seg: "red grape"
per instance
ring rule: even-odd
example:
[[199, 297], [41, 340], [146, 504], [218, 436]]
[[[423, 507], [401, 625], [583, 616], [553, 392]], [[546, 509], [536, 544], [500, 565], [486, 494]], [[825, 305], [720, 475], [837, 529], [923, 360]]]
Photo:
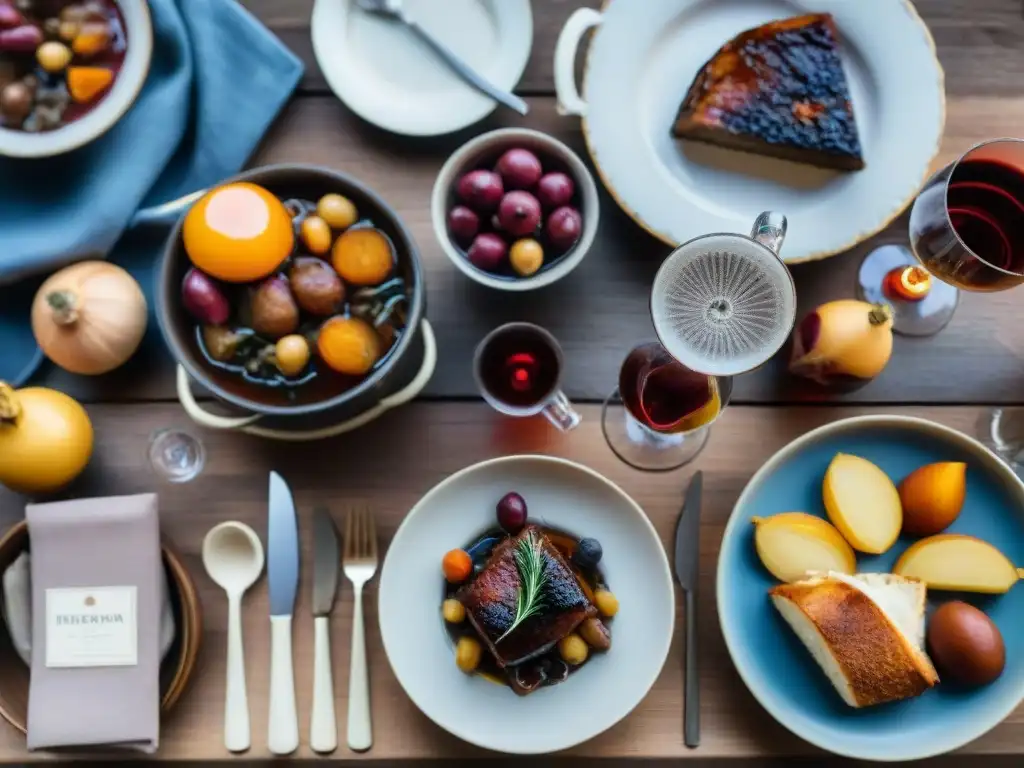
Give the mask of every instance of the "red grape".
[[496, 506], [497, 521], [501, 528], [510, 534], [515, 535], [527, 524], [527, 504], [521, 495], [515, 492], [509, 492], [499, 500]]
[[496, 169], [509, 189], [528, 189], [533, 187], [541, 177], [542, 173], [541, 162], [534, 153], [522, 148], [513, 148], [505, 152], [499, 159], [496, 165]]
[[579, 239], [582, 229], [582, 218], [580, 212], [574, 208], [568, 206], [564, 206], [553, 211], [547, 220], [546, 229], [546, 236], [554, 248], [563, 252], [569, 250]]
[[471, 263], [478, 268], [490, 272], [498, 271], [507, 255], [508, 247], [503, 239], [492, 233], [484, 233], [476, 236], [468, 251], [468, 258]]
[[453, 238], [463, 246], [468, 245], [476, 235], [479, 229], [479, 218], [475, 212], [465, 206], [460, 205], [453, 208], [448, 215], [448, 227]]
[[479, 212], [488, 212], [497, 207], [504, 193], [502, 179], [496, 172], [485, 170], [474, 170], [461, 177], [457, 185], [458, 196], [469, 206]]
[[575, 191], [573, 181], [567, 174], [559, 172], [552, 172], [542, 176], [537, 185], [536, 194], [542, 205], [550, 209], [569, 204]]
[[499, 221], [502, 229], [512, 235], [518, 237], [529, 235], [535, 232], [540, 222], [541, 214], [541, 207], [536, 197], [526, 191], [514, 191], [506, 193], [500, 203], [498, 211]]

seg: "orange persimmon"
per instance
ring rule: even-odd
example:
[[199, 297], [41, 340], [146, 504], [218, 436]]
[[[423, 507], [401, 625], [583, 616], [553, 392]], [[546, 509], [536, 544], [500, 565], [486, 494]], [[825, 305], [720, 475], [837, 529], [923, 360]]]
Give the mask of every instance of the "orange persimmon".
[[469, 578], [473, 570], [473, 565], [471, 557], [465, 550], [459, 549], [454, 549], [446, 553], [442, 561], [442, 570], [447, 581], [451, 583], [460, 583]]
[[295, 237], [290, 214], [280, 200], [265, 188], [248, 182], [236, 182], [217, 187], [205, 195], [191, 207], [186, 215], [182, 230], [183, 245], [192, 263], [201, 271], [212, 277], [229, 282], [242, 283], [259, 280], [273, 273], [292, 253]]
[[68, 68], [66, 76], [68, 91], [76, 103], [88, 103], [95, 99], [98, 95], [109, 87], [114, 77], [112, 70], [102, 67], [73, 66]]
[[374, 286], [384, 282], [394, 269], [394, 248], [388, 236], [378, 229], [367, 227], [357, 227], [345, 231], [335, 242], [332, 252], [332, 264], [340, 276], [348, 283], [359, 286]]
[[317, 346], [320, 357], [333, 370], [339, 373], [356, 376], [362, 376], [369, 372], [379, 359], [382, 353], [382, 342], [375, 329], [368, 323], [358, 318], [337, 316], [326, 321], [319, 332]]

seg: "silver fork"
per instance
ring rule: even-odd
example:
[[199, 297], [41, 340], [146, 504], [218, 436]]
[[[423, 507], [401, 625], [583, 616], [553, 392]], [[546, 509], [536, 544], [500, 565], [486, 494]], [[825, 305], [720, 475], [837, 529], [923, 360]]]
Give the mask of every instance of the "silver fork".
[[494, 85], [478, 73], [444, 44], [413, 19], [404, 11], [401, 0], [358, 0], [358, 6], [365, 11], [402, 22], [421, 38], [425, 42], [464, 80], [489, 97], [523, 115], [528, 114], [529, 106], [524, 100]]
[[372, 746], [372, 730], [362, 597], [363, 586], [375, 575], [377, 567], [377, 544], [374, 518], [368, 507], [363, 506], [350, 510], [346, 516], [343, 567], [343, 572], [353, 585], [354, 609], [351, 651], [348, 708], [347, 740], [349, 748], [355, 751], [366, 751]]

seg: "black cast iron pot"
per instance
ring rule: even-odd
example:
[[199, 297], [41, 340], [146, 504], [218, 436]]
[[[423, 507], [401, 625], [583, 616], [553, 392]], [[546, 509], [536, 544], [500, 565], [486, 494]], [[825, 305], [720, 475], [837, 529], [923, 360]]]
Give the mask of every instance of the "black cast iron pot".
[[[169, 237], [158, 273], [156, 295], [158, 324], [171, 351], [179, 363], [178, 388], [182, 403], [193, 418], [207, 426], [225, 428], [245, 426], [247, 431], [267, 433], [292, 432], [297, 440], [310, 430], [327, 433], [330, 427], [355, 419], [357, 423], [378, 412], [391, 401], [409, 399], [401, 394], [426, 382], [433, 365], [433, 337], [424, 320], [425, 296], [422, 267], [416, 243], [396, 212], [376, 193], [353, 178], [333, 170], [313, 165], [281, 164], [249, 170], [223, 182], [247, 181], [262, 186], [283, 200], [298, 198], [315, 201], [328, 192], [342, 194], [354, 203], [361, 219], [369, 219], [393, 241], [397, 257], [396, 275], [404, 278], [409, 295], [406, 329], [387, 358], [360, 383], [348, 389], [303, 394], [292, 403], [281, 392], [271, 393], [211, 364], [199, 349], [195, 332], [196, 322], [184, 309], [180, 291], [183, 278], [192, 265], [181, 242], [184, 216], [180, 216]], [[188, 376], [221, 400], [245, 412], [242, 418], [218, 417], [197, 408], [188, 386]], [[259, 428], [246, 426], [259, 420]]]

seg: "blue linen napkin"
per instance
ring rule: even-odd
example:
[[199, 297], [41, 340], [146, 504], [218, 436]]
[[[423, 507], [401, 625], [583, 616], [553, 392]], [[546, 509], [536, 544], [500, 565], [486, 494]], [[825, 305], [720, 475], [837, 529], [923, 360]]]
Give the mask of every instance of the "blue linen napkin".
[[[0, 286], [0, 334], [0, 339], [26, 333], [28, 318], [21, 303], [6, 299], [32, 291], [39, 280], [18, 281], [85, 258], [109, 258], [134, 273], [152, 303], [152, 270], [166, 231], [127, 232], [136, 216], [145, 220], [146, 210], [213, 184], [240, 171], [295, 88], [303, 72], [302, 62], [235, 0], [148, 0], [154, 27], [154, 54], [148, 79], [134, 106], [108, 133], [75, 152], [47, 159], [0, 159]], [[8, 366], [6, 360], [0, 367], [0, 379]]]

